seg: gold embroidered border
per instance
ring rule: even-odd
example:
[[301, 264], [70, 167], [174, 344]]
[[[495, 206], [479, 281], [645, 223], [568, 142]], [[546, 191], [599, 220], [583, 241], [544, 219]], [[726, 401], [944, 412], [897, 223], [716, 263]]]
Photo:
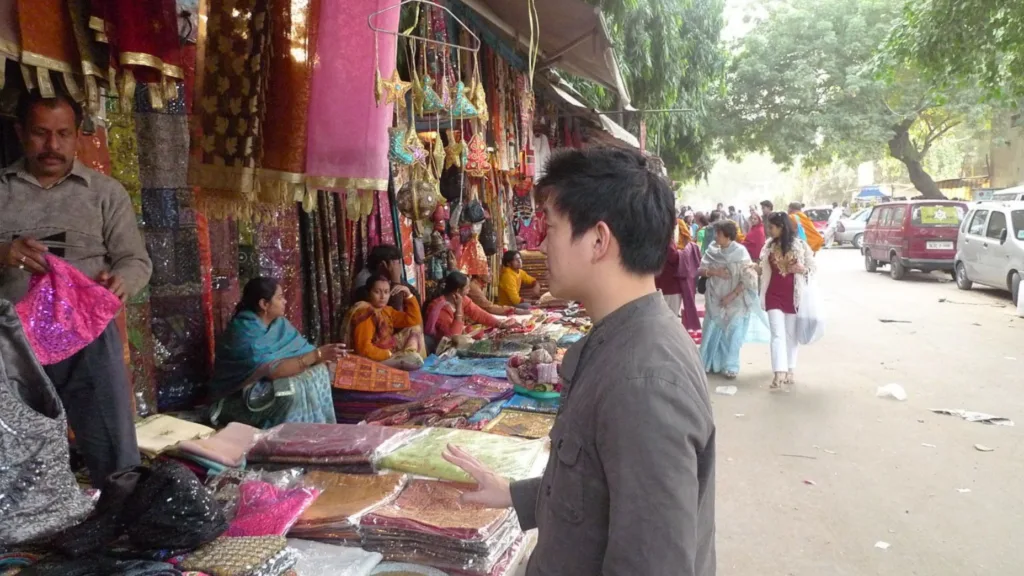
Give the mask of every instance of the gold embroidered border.
[[105, 32], [105, 21], [97, 16], [93, 16], [89, 18], [88, 27], [95, 31], [101, 32]]
[[122, 65], [139, 66], [147, 66], [161, 71], [164, 75], [179, 79], [184, 79], [184, 73], [181, 67], [166, 63], [159, 58], [150, 54], [134, 52], [120, 52], [119, 61]]
[[82, 61], [81, 65], [84, 75], [91, 75], [102, 79], [106, 78], [105, 74], [93, 63], [88, 61]]
[[62, 72], [74, 72], [73, 66], [69, 63], [61, 61], [28, 51], [22, 51], [22, 63], [26, 65], [44, 68], [55, 71]]
[[388, 179], [341, 177], [307, 176], [306, 180], [307, 186], [317, 189], [326, 190], [361, 190], [384, 191], [388, 189]]
[[0, 39], [0, 52], [3, 52], [10, 60], [19, 61], [21, 57], [21, 53], [20, 46], [15, 42], [5, 39]]

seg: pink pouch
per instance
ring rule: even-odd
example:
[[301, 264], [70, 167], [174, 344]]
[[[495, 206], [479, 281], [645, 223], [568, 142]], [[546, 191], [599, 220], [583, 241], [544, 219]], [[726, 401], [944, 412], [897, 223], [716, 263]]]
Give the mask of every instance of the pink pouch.
[[69, 358], [99, 337], [121, 309], [122, 303], [112, 292], [87, 277], [63, 259], [47, 254], [45, 258], [50, 269], [45, 275], [35, 275], [31, 278], [27, 294], [15, 307], [29, 342], [40, 363], [44, 365], [52, 365]]

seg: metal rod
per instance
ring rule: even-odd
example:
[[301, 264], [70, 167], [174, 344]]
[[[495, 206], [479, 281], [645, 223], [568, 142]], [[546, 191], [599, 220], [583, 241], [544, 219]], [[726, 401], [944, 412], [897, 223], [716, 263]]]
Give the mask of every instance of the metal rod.
[[[427, 0], [403, 0], [397, 4], [388, 7], [374, 12], [369, 15], [367, 19], [369, 28], [374, 31], [398, 37], [404, 37], [436, 45], [443, 46], [475, 53], [479, 51], [482, 44], [480, 40], [474, 32], [460, 19], [446, 7], [440, 4]], [[411, 3], [428, 4], [442, 9], [454, 18], [471, 37], [476, 43], [476, 47], [467, 47], [435, 40], [412, 34], [407, 34], [397, 31], [386, 30], [375, 26], [372, 19], [377, 15]]]

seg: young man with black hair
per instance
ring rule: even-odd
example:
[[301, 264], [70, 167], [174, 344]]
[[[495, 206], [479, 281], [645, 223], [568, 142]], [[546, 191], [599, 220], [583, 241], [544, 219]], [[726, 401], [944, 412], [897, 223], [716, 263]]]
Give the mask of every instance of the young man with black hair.
[[[105, 287], [123, 301], [139, 292], [149, 282], [152, 266], [127, 193], [119, 182], [87, 167], [75, 160], [83, 111], [78, 103], [60, 91], [53, 98], [43, 98], [37, 90], [24, 94], [18, 103], [16, 129], [25, 157], [0, 171], [0, 298], [16, 303], [25, 296], [31, 276], [47, 273], [46, 253], [58, 256]], [[94, 487], [100, 487], [108, 475], [140, 462], [135, 432], [129, 380], [123, 357], [123, 344], [115, 322], [110, 322], [100, 336], [68, 359], [44, 367], [62, 401]]]
[[655, 276], [662, 268], [675, 223], [672, 191], [662, 178], [648, 170], [644, 156], [630, 151], [600, 148], [568, 151], [554, 156], [538, 186], [549, 228], [541, 249], [547, 254], [551, 293], [556, 297], [582, 302], [595, 323], [591, 332], [566, 353], [560, 373], [564, 384], [559, 415], [551, 432], [551, 455], [543, 477], [509, 484], [459, 447], [449, 445], [444, 458], [466, 470], [478, 483], [477, 491], [464, 494], [463, 501], [495, 508], [514, 506], [523, 529], [539, 528], [539, 540], [526, 572], [528, 576], [566, 575], [641, 576], [711, 576], [715, 575], [714, 508], [715, 430], [704, 371], [695, 345], [655, 288]]
[[760, 203], [762, 214], [762, 221], [766, 223], [768, 218], [774, 211], [774, 207], [773, 203], [769, 200], [764, 200]]
[[391, 296], [388, 305], [400, 311], [404, 310], [404, 302], [406, 298], [401, 291], [401, 286], [407, 288], [421, 306], [420, 296], [416, 288], [410, 284], [403, 282], [403, 255], [399, 248], [390, 244], [383, 244], [375, 247], [371, 250], [367, 258], [367, 266], [358, 273], [354, 281], [353, 301], [366, 301], [369, 295], [365, 284], [372, 275], [382, 275], [390, 279], [392, 286]]

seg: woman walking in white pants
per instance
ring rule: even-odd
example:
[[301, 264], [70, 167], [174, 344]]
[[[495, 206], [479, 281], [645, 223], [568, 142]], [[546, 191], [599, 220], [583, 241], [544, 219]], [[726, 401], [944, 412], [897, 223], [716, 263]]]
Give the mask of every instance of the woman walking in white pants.
[[779, 391], [783, 386], [793, 384], [797, 360], [796, 312], [799, 308], [802, 288], [815, 269], [815, 261], [813, 252], [806, 242], [798, 238], [791, 219], [784, 212], [776, 212], [769, 215], [766, 224], [768, 239], [762, 251], [760, 261], [760, 293], [761, 303], [768, 315], [771, 332], [770, 347], [774, 378], [770, 389]]

